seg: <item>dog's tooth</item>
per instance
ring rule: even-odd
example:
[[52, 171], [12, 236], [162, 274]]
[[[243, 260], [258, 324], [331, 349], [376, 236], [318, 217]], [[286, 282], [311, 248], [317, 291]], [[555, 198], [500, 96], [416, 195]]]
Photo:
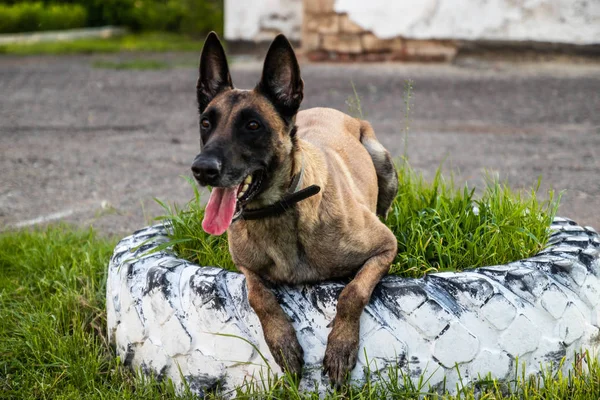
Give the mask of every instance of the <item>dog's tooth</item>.
[[242, 192], [246, 192], [248, 190], [249, 186], [248, 184], [244, 184], [244, 186], [242, 188]]
[[252, 176], [250, 175], [248, 175], [245, 180], [244, 182], [247, 184], [250, 184], [252, 181]]
[[242, 191], [238, 193], [237, 197], [238, 199], [242, 197], [244, 196], [242, 195], [246, 194]]

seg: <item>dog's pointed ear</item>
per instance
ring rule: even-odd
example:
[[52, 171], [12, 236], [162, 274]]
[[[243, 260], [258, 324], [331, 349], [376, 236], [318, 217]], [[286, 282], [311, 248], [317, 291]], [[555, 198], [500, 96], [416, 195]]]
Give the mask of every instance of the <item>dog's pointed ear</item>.
[[301, 78], [299, 65], [293, 49], [290, 43], [284, 35], [279, 34], [272, 43], [265, 59], [261, 80], [256, 89], [270, 100], [281, 115], [288, 121], [297, 113], [303, 98], [303, 82]]
[[197, 97], [200, 114], [201, 114], [214, 97], [223, 91], [228, 90], [233, 88], [233, 86], [224, 49], [216, 33], [211, 31], [207, 37], [204, 44], [200, 60], [199, 71], [199, 76], [197, 84]]

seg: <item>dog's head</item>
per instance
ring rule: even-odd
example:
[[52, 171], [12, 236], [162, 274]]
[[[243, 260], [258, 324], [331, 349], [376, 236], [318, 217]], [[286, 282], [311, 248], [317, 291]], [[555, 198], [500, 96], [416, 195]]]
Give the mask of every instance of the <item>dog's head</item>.
[[210, 33], [205, 42], [200, 61], [197, 97], [200, 115], [200, 134], [201, 152], [196, 157], [192, 165], [193, 175], [201, 186], [212, 186], [211, 196], [207, 205], [203, 227], [209, 233], [219, 235], [225, 232], [237, 210], [253, 202], [259, 204], [268, 198], [275, 182], [278, 170], [292, 152], [294, 140], [293, 133], [294, 119], [303, 98], [303, 85], [297, 60], [289, 41], [282, 35], [277, 36], [269, 48], [264, 64], [261, 80], [253, 90], [240, 90], [233, 87], [224, 50], [216, 34]]

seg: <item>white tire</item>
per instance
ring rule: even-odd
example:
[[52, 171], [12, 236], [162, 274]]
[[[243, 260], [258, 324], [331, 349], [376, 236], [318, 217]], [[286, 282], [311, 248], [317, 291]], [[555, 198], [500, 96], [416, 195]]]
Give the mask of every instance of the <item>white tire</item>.
[[[469, 384], [490, 373], [499, 380], [514, 379], [517, 358], [520, 372], [524, 366], [528, 374], [538, 374], [541, 366], [556, 368], [564, 356], [563, 370], [571, 369], [577, 351], [590, 350], [594, 353], [599, 341], [600, 301], [600, 237], [593, 228], [579, 226], [569, 219], [556, 218], [552, 227], [554, 232], [546, 249], [534, 257], [504, 265], [485, 267], [457, 273], [435, 273], [420, 279], [410, 279], [388, 276], [377, 286], [361, 318], [361, 339], [357, 365], [351, 377], [358, 383], [365, 380], [365, 370], [387, 372], [389, 366], [394, 366], [415, 380], [424, 375], [432, 389], [440, 389], [445, 379], [445, 388], [452, 392], [459, 382]], [[280, 372], [264, 340], [260, 323], [247, 300], [244, 276], [213, 267], [201, 267], [164, 252], [142, 255], [167, 239], [163, 226], [153, 226], [136, 232], [118, 243], [109, 265], [107, 288], [108, 337], [125, 364], [173, 381], [181, 387], [183, 378], [189, 388], [200, 395], [217, 387], [227, 390], [243, 384], [247, 378], [264, 376], [269, 370], [261, 354], [275, 374]], [[322, 389], [329, 387], [327, 377], [322, 377], [321, 368], [330, 323], [335, 315], [337, 298], [344, 285], [340, 283], [324, 283], [319, 285], [278, 288], [275, 293], [284, 310], [290, 317], [304, 351], [305, 366], [301, 386], [312, 390], [316, 384]]]

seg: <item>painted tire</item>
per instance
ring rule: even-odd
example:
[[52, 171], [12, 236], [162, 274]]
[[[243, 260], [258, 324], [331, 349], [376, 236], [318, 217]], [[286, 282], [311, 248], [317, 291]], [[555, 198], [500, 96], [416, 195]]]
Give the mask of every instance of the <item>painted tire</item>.
[[[361, 350], [351, 378], [359, 383], [365, 379], [366, 371], [388, 371], [391, 365], [414, 379], [424, 375], [432, 389], [446, 388], [452, 392], [460, 381], [465, 385], [491, 373], [494, 378], [508, 381], [514, 376], [517, 361], [520, 375], [524, 368], [528, 374], [539, 373], [541, 364], [557, 369], [564, 356], [563, 370], [571, 369], [576, 353], [598, 345], [600, 310], [600, 237], [594, 229], [580, 226], [568, 219], [556, 218], [552, 226], [553, 233], [547, 248], [534, 257], [504, 265], [485, 267], [458, 273], [435, 273], [420, 279], [409, 279], [387, 276], [377, 287], [361, 318]], [[201, 267], [164, 252], [142, 255], [166, 240], [164, 226], [152, 226], [136, 232], [118, 243], [109, 265], [107, 288], [108, 337], [125, 364], [173, 381], [177, 385], [185, 384], [199, 395], [218, 386], [226, 390], [243, 384], [246, 379], [269, 372], [280, 372], [265, 343], [260, 323], [247, 301], [244, 276], [213, 267]], [[304, 351], [305, 367], [301, 388], [328, 387], [328, 381], [320, 372], [331, 320], [335, 314], [337, 298], [344, 285], [340, 283], [324, 283], [318, 285], [280, 288], [275, 292], [279, 302], [292, 321]]]

